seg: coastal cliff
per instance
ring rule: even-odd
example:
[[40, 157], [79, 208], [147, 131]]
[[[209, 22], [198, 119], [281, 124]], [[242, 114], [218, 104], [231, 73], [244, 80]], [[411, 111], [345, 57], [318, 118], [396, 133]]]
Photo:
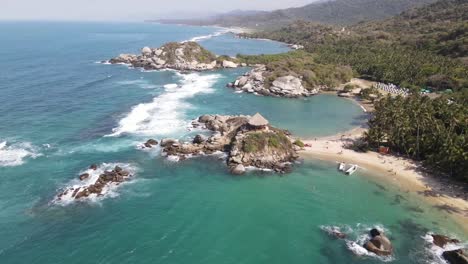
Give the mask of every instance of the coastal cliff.
[[278, 172], [286, 172], [290, 170], [291, 165], [298, 157], [296, 151], [298, 147], [294, 145], [292, 139], [287, 131], [272, 127], [259, 113], [252, 117], [248, 116], [237, 116], [205, 115], [198, 118], [198, 120], [193, 122], [193, 126], [205, 128], [213, 132], [212, 136], [206, 137], [198, 134], [191, 143], [181, 143], [176, 140], [170, 139], [161, 140], [164, 155], [175, 156], [180, 159], [184, 159], [190, 156], [204, 154], [211, 154], [217, 152], [223, 152], [228, 155], [227, 164], [233, 174], [243, 174], [247, 167], [255, 167], [261, 169], [269, 169]]
[[174, 42], [170, 42], [158, 48], [154, 48], [146, 47], [142, 48], [140, 55], [130, 54], [121, 54], [117, 57], [110, 59], [108, 63], [115, 64], [127, 64], [137, 68], [142, 68], [146, 70], [173, 69], [177, 70], [200, 71], [211, 70], [219, 68], [234, 68], [238, 66], [237, 64], [226, 59], [226, 56], [218, 57], [195, 42], [186, 42], [180, 43]]

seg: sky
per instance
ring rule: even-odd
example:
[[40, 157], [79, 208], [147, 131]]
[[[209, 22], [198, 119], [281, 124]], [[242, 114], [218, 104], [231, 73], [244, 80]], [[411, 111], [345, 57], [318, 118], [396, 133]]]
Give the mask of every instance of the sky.
[[165, 18], [192, 18], [236, 10], [271, 10], [283, 8], [301, 6], [312, 2], [316, 0], [199, 0], [168, 0], [164, 1], [160, 0], [0, 0], [0, 20], [68, 20], [91, 21], [103, 20], [122, 21], [141, 21], [146, 19]]

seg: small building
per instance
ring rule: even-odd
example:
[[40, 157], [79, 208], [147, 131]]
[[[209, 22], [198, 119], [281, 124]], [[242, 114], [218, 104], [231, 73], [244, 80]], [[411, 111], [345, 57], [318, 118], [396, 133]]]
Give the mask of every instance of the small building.
[[390, 153], [390, 148], [388, 147], [380, 146], [379, 149], [379, 153], [385, 155]]
[[255, 129], [264, 129], [268, 127], [269, 121], [262, 116], [261, 114], [257, 113], [247, 121], [250, 128]]

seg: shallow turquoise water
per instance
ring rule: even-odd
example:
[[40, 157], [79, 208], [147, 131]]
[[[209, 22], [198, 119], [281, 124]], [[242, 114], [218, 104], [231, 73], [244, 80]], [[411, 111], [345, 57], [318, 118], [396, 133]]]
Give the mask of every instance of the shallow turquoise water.
[[[297, 136], [312, 137], [334, 134], [361, 124], [365, 117], [359, 107], [350, 101], [327, 95], [298, 100], [273, 98], [235, 93], [224, 85], [248, 69], [240, 69], [182, 75], [171, 71], [144, 72], [121, 66], [94, 63], [125, 52], [136, 52], [143, 46], [158, 46], [168, 41], [180, 41], [219, 32], [217, 28], [166, 26], [146, 24], [46, 23], [4, 23], [0, 24], [0, 72], [0, 143], [7, 142], [0, 150], [0, 263], [311, 263], [380, 263], [380, 259], [354, 256], [344, 242], [330, 239], [320, 227], [335, 225], [350, 229], [354, 240], [375, 225], [383, 226], [390, 233], [396, 248], [394, 263], [423, 263], [428, 257], [421, 242], [416, 247], [410, 246], [429, 230], [457, 235], [466, 239], [459, 228], [447, 216], [412, 197], [388, 186], [378, 186], [359, 173], [348, 178], [336, 172], [334, 163], [309, 161], [297, 166], [294, 173], [284, 176], [253, 172], [245, 177], [231, 177], [222, 162], [212, 156], [175, 163], [162, 159], [157, 152], [138, 151], [137, 144], [148, 138], [176, 137], [184, 139], [196, 132], [186, 131], [186, 125], [199, 115], [208, 113], [229, 114], [250, 114], [261, 112], [275, 125], [289, 129]], [[125, 163], [136, 170], [136, 177], [104, 199], [62, 206], [51, 202], [58, 190], [70, 185], [73, 179], [92, 163]], [[288, 50], [283, 44], [267, 41], [241, 40], [228, 35], [202, 39], [201, 44], [219, 54], [257, 53], [276, 53]], [[397, 193], [405, 198], [398, 203]]]

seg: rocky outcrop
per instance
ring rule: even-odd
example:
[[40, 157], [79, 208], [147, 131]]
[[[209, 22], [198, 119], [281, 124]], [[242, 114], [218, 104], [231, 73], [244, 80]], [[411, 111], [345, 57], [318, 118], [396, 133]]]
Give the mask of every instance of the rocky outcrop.
[[468, 255], [462, 249], [458, 249], [458, 250], [449, 251], [445, 251], [441, 256], [451, 264], [468, 264]]
[[[78, 187], [73, 187], [66, 189], [62, 192], [57, 195], [56, 200], [61, 200], [61, 198], [70, 194], [72, 199], [77, 200], [88, 197], [92, 195], [101, 196], [104, 188], [112, 184], [118, 185], [123, 182], [125, 182], [128, 178], [132, 176], [129, 172], [125, 170], [118, 166], [115, 166], [114, 170], [108, 171], [104, 171], [96, 180], [90, 179], [90, 174], [88, 173], [80, 174], [79, 178], [80, 181], [87, 181], [91, 180], [95, 181], [90, 184]], [[92, 170], [96, 170], [97, 166], [93, 165], [89, 168]]]
[[433, 234], [431, 235], [433, 239], [433, 244], [434, 244], [442, 248], [446, 245], [450, 243], [457, 244], [455, 243], [460, 243], [460, 241], [456, 239], [453, 239], [443, 235]]
[[[455, 250], [448, 250], [443, 252], [442, 256], [448, 263], [453, 264], [468, 264], [468, 255], [465, 251], [464, 249], [459, 249]], [[448, 244], [460, 245], [460, 241], [458, 239], [454, 239], [444, 235], [435, 234], [431, 234], [432, 239], [432, 243], [437, 246], [441, 248], [446, 248], [444, 247]]]
[[236, 63], [225, 60], [218, 62], [216, 56], [202, 47], [197, 42], [188, 42], [180, 43], [172, 42], [164, 45], [159, 48], [152, 48], [146, 47], [142, 48], [140, 55], [128, 54], [122, 54], [115, 58], [109, 60], [110, 63], [115, 64], [127, 64], [137, 68], [143, 68], [147, 70], [172, 69], [178, 70], [199, 71], [212, 70], [218, 68], [234, 68], [238, 66]]
[[155, 139], [151, 139], [147, 140], [144, 144], [144, 147], [147, 148], [153, 148], [153, 146], [157, 146], [158, 145], [158, 141], [154, 140]]
[[385, 234], [377, 229], [373, 228], [370, 232], [371, 239], [364, 244], [363, 247], [367, 250], [374, 253], [379, 256], [387, 256], [392, 255], [393, 252], [393, 248], [392, 244], [389, 239], [385, 236]]
[[252, 166], [262, 169], [269, 169], [279, 172], [288, 172], [291, 168], [291, 162], [295, 161], [298, 157], [288, 133], [286, 131], [266, 125], [259, 127], [252, 126], [251, 117], [247, 116], [204, 115], [199, 117], [197, 121], [193, 123], [193, 127], [201, 127], [212, 131], [212, 135], [208, 137], [197, 135], [191, 143], [189, 142], [182, 143], [176, 140], [166, 139], [161, 141], [161, 146], [163, 146], [163, 154], [170, 156], [176, 156], [182, 160], [191, 156], [205, 154], [212, 154], [216, 152], [224, 152], [228, 155], [227, 164], [233, 174], [242, 174], [246, 171], [246, 167]]
[[235, 63], [227, 60], [225, 60], [222, 62], [222, 66], [225, 68], [236, 68], [239, 66]]
[[228, 86], [240, 91], [268, 96], [291, 97], [298, 97], [315, 95], [320, 91], [320, 86], [309, 90], [304, 87], [301, 79], [292, 75], [288, 75], [276, 78], [272, 81], [270, 80], [269, 73], [264, 65], [257, 65], [249, 72], [238, 78], [235, 82], [228, 84]]

